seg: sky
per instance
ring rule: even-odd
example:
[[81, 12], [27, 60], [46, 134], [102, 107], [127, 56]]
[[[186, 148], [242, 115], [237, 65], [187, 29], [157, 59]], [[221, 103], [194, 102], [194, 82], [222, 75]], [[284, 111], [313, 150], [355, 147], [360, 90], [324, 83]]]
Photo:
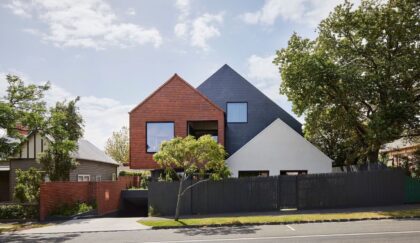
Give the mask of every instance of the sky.
[[279, 94], [280, 76], [278, 69], [272, 63], [276, 50], [287, 47], [287, 42], [294, 31], [303, 37], [316, 38], [316, 25], [342, 0], [268, 0], [262, 1], [226, 0], [64, 0], [1, 0], [0, 5], [0, 96], [4, 95], [6, 86], [5, 74], [14, 74], [23, 78], [25, 82], [38, 84], [50, 81], [52, 85], [45, 98], [50, 106], [56, 102], [80, 96], [79, 108], [85, 122], [84, 137], [102, 149], [113, 132], [128, 124], [128, 112], [175, 73], [179, 75], [196, 87], [225, 64], [229, 65], [284, 109], [303, 123], [303, 117], [297, 117], [291, 110], [291, 104], [286, 97]]

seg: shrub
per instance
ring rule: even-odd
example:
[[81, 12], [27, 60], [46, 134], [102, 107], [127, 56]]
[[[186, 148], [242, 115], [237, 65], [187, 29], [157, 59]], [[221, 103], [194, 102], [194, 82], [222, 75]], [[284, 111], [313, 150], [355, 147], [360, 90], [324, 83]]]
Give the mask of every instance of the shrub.
[[50, 214], [50, 216], [71, 216], [79, 214], [88, 212], [94, 209], [96, 205], [92, 205], [84, 202], [77, 202], [70, 204], [66, 203], [62, 204], [54, 209]]
[[148, 187], [148, 182], [150, 178], [151, 174], [150, 171], [142, 171], [138, 172], [128, 171], [121, 171], [119, 174], [119, 176], [139, 176], [140, 178], [140, 189], [147, 189]]
[[16, 185], [14, 191], [14, 198], [23, 203], [38, 203], [39, 197], [39, 191], [40, 185], [42, 181], [42, 173], [34, 168], [32, 167], [25, 171], [20, 169], [16, 169]]
[[25, 205], [19, 204], [6, 204], [4, 205], [0, 205], [0, 219], [33, 219], [37, 218], [39, 214], [38, 211], [38, 205], [34, 204], [33, 205], [23, 204]]

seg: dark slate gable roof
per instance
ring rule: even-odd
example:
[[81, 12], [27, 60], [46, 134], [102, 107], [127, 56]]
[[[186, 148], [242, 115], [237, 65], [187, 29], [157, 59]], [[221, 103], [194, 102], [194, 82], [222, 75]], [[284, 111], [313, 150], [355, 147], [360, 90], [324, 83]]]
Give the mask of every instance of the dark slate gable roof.
[[229, 66], [225, 64], [197, 88], [200, 91], [215, 103], [226, 111], [226, 102], [248, 102], [248, 123], [235, 124], [233, 123], [227, 123], [226, 136], [226, 148], [229, 154], [233, 154], [235, 152], [276, 119], [279, 118], [300, 134], [302, 135], [301, 124], [289, 114], [280, 107], [244, 78]]

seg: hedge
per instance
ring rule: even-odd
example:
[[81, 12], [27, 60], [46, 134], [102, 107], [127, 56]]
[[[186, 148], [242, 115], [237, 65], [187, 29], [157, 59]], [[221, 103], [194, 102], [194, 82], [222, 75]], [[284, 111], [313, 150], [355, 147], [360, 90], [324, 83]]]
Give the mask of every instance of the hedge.
[[0, 219], [34, 219], [38, 218], [39, 215], [38, 206], [37, 204], [2, 204], [4, 205], [0, 205]]

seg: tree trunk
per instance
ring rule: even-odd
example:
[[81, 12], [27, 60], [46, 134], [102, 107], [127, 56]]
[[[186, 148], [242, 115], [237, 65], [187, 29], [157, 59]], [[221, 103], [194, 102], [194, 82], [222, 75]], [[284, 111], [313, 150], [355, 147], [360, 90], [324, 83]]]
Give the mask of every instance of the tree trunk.
[[180, 179], [180, 182], [178, 191], [177, 202], [176, 206], [175, 217], [174, 216], [175, 221], [179, 221], [180, 209], [181, 202], [182, 190], [183, 185], [184, 177], [183, 175]]
[[373, 147], [373, 149], [372, 147], [368, 153], [367, 157], [368, 167], [368, 171], [372, 170], [371, 169], [371, 163], [376, 163], [378, 162], [379, 152], [379, 148], [375, 147]]

